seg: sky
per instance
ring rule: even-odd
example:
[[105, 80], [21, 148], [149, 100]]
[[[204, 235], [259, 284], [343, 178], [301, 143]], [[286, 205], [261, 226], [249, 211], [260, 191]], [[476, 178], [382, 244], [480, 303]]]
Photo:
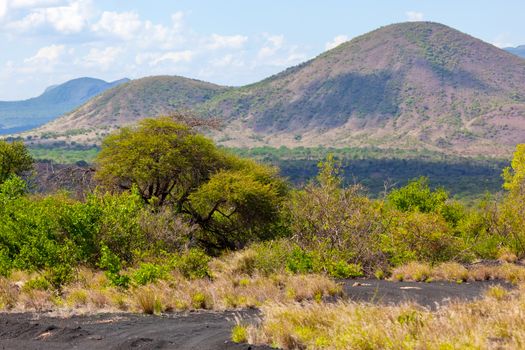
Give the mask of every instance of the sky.
[[525, 0], [250, 0], [0, 0], [0, 101], [29, 98], [41, 94], [45, 88], [75, 78], [87, 76], [112, 81], [126, 77], [131, 79], [154, 75], [178, 75], [230, 86], [237, 86], [255, 82], [311, 58], [349, 39], [388, 24], [409, 21], [433, 21], [445, 24], [500, 47], [515, 46], [525, 44]]

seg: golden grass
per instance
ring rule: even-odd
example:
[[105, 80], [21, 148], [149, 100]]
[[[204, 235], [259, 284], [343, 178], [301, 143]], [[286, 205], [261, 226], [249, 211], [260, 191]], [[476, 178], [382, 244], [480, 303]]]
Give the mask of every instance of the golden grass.
[[525, 348], [525, 292], [524, 287], [511, 293], [500, 287], [492, 287], [485, 298], [479, 301], [464, 303], [454, 303], [435, 312], [414, 305], [386, 306], [341, 302], [334, 304], [305, 303], [299, 304], [267, 304], [262, 307], [263, 317], [262, 324], [248, 326], [245, 331], [249, 342], [253, 344], [266, 344], [285, 349], [520, 349]]
[[501, 280], [513, 283], [525, 282], [525, 267], [511, 263], [504, 263], [495, 266], [477, 265], [466, 267], [460, 264], [452, 262], [445, 263], [432, 267], [428, 264], [414, 262], [401, 266], [393, 270], [391, 279], [397, 281], [448, 281], [460, 283], [466, 281]]
[[165, 279], [148, 285], [132, 287], [127, 290], [112, 287], [103, 272], [86, 269], [81, 269], [75, 281], [63, 287], [60, 293], [52, 290], [44, 290], [33, 287], [28, 281], [40, 280], [40, 275], [23, 275], [17, 272], [9, 279], [0, 277], [0, 311], [53, 311], [81, 313], [112, 312], [140, 312], [149, 314], [182, 310], [202, 309], [223, 310], [252, 307], [258, 307], [268, 301], [284, 303], [308, 300], [320, 301], [326, 297], [341, 294], [341, 287], [328, 277], [319, 275], [301, 275], [277, 274], [269, 276], [256, 276], [219, 274], [213, 279], [188, 280], [175, 271]]

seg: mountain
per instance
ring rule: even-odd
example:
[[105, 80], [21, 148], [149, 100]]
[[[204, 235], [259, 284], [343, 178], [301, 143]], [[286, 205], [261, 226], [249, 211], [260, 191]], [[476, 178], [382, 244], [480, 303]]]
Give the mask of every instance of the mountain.
[[44, 127], [36, 132], [54, 132], [58, 141], [66, 129], [93, 128], [90, 137], [81, 137], [87, 142], [98, 142], [96, 128], [110, 129], [133, 122], [141, 118], [161, 113], [168, 109], [191, 108], [204, 117], [222, 117], [224, 129], [211, 135], [221, 144], [228, 146], [335, 146], [367, 146], [438, 151], [450, 154], [494, 156], [509, 155], [517, 142], [525, 142], [525, 60], [489, 44], [441, 24], [426, 22], [410, 22], [390, 25], [353, 39], [313, 59], [255, 84], [237, 88], [227, 88], [177, 77], [154, 77], [129, 83], [99, 96], [75, 111]]
[[521, 46], [514, 47], [510, 47], [503, 49], [518, 56], [525, 58], [525, 45], [521, 45]]
[[37, 97], [22, 101], [0, 101], [0, 134], [6, 134], [30, 129], [43, 124], [58, 117], [59, 116], [76, 108], [95, 96], [113, 87], [126, 83], [130, 79], [124, 79], [109, 83], [99, 79], [87, 78], [78, 78], [62, 84], [48, 87], [43, 94]]
[[178, 110], [184, 110], [193, 109], [217, 95], [226, 92], [229, 88], [197, 80], [173, 76], [157, 76], [134, 80], [110, 90], [94, 98], [79, 108], [63, 117], [48, 123], [38, 131], [59, 132], [65, 130], [106, 128], [112, 128], [133, 123], [145, 117], [166, 114]]

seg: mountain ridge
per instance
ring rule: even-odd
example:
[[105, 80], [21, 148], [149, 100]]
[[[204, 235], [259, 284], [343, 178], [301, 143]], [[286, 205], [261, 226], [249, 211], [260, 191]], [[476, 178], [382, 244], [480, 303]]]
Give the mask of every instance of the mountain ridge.
[[72, 110], [97, 95], [104, 92], [109, 89], [129, 81], [127, 78], [121, 79], [110, 83], [100, 79], [85, 77], [70, 80], [64, 83], [50, 86], [39, 96], [19, 101], [0, 101], [0, 134], [5, 134], [13, 132], [26, 130], [45, 123], [63, 114]]
[[520, 57], [525, 58], [525, 45], [519, 45], [521, 46], [503, 48], [505, 49], [504, 50], [514, 54]]
[[[237, 88], [222, 87], [208, 83], [177, 77], [181, 87], [191, 83], [207, 93], [196, 94], [200, 98], [192, 98], [193, 88], [175, 95], [182, 100], [172, 105], [175, 110], [183, 105], [204, 117], [221, 117], [224, 122], [224, 129], [211, 134], [218, 143], [227, 146], [252, 147], [257, 146], [292, 147], [305, 146], [377, 146], [386, 148], [427, 149], [452, 154], [473, 155], [486, 154], [497, 155], [508, 154], [517, 142], [525, 142], [525, 60], [473, 37], [441, 24], [429, 22], [408, 22], [382, 27], [353, 39], [308, 61], [253, 84]], [[40, 132], [60, 132], [60, 126], [73, 127], [103, 127], [109, 130], [155, 114], [142, 111], [134, 112], [126, 109], [124, 114], [117, 110], [101, 113], [101, 102], [107, 104], [112, 101], [106, 93], [71, 113], [41, 128]], [[158, 99], [149, 110], [162, 113], [167, 104]], [[90, 137], [84, 136], [84, 142], [98, 142], [94, 131]], [[155, 78], [149, 78], [153, 86]], [[133, 100], [132, 93], [127, 100]]]

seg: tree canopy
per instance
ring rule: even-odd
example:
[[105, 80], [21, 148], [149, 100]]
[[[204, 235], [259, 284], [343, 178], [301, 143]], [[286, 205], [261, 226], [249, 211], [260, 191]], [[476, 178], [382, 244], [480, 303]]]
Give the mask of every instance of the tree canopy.
[[108, 136], [103, 142], [101, 151], [97, 159], [98, 167], [95, 178], [111, 189], [129, 190], [135, 187], [143, 200], [155, 206], [166, 206], [173, 207], [174, 213], [185, 215], [192, 223], [200, 226], [203, 230], [193, 238], [209, 248], [217, 249], [232, 248], [243, 244], [249, 238], [263, 234], [262, 232], [255, 233], [253, 229], [263, 230], [277, 220], [280, 206], [286, 192], [286, 184], [279, 176], [276, 169], [234, 156], [216, 147], [212, 141], [171, 117], [142, 120], [136, 128], [124, 128], [115, 134]]
[[10, 143], [6, 141], [0, 140], [0, 184], [4, 182], [13, 175], [22, 175], [23, 173], [32, 169], [33, 160], [23, 142], [17, 141]]
[[505, 168], [503, 173], [504, 183], [503, 187], [513, 193], [523, 193], [525, 189], [525, 144], [518, 144], [511, 163], [510, 167]]

